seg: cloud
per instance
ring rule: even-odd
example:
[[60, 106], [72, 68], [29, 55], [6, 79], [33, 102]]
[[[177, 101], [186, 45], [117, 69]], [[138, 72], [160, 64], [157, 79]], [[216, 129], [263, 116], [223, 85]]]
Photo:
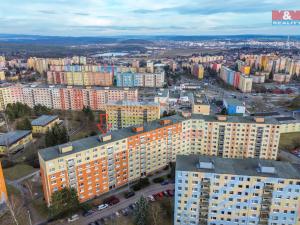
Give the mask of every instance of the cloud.
[[85, 13], [77, 12], [78, 13], [73, 13], [74, 15], [83, 16], [89, 16], [90, 14], [89, 13]]
[[137, 0], [86, 0], [82, 1], [62, 0], [11, 0], [1, 2], [0, 25], [2, 33], [15, 33], [53, 35], [72, 35], [76, 36], [85, 35], [112, 35], [125, 34], [176, 34], [180, 35], [201, 34], [237, 34], [248, 31], [252, 33], [271, 33], [284, 34], [292, 32], [295, 34], [300, 34], [300, 29], [293, 27], [289, 27], [280, 29], [271, 25], [271, 11], [274, 9], [300, 9], [300, 0], [226, 0], [227, 1], [217, 0], [213, 1], [209, 0]]
[[57, 12], [53, 10], [38, 10], [39, 13], [52, 15], [57, 14]]

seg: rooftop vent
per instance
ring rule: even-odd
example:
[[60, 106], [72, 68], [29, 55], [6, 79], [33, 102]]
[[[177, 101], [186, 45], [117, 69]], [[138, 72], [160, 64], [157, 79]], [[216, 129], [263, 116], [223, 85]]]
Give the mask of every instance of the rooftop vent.
[[160, 125], [166, 125], [171, 123], [171, 120], [165, 119], [166, 120], [162, 120], [158, 123], [160, 123]]
[[264, 123], [265, 121], [266, 120], [262, 117], [255, 117], [254, 119], [256, 123]]
[[73, 147], [71, 143], [67, 143], [59, 146], [59, 151], [61, 154], [72, 151], [73, 149]]
[[258, 168], [259, 172], [263, 173], [274, 174], [276, 173], [275, 167], [273, 165], [269, 164], [259, 163]]
[[134, 126], [133, 128], [132, 126], [132, 131], [135, 132], [141, 132], [145, 129], [144, 128], [143, 126]]
[[102, 142], [110, 141], [112, 138], [111, 134], [105, 134], [107, 135], [103, 135], [99, 136], [99, 140]]
[[218, 121], [226, 121], [227, 120], [227, 116], [225, 115], [218, 115], [217, 118]]
[[198, 168], [201, 169], [214, 169], [214, 165], [212, 161], [208, 160], [199, 159], [199, 160]]

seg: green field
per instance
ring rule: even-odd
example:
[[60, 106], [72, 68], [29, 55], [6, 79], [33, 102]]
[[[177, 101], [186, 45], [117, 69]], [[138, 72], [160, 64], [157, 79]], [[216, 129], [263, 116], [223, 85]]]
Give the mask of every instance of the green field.
[[300, 147], [300, 132], [293, 132], [295, 133], [291, 133], [281, 134], [280, 137], [279, 148], [284, 150], [288, 150], [290, 151], [298, 147]]
[[15, 180], [27, 175], [31, 173], [32, 173], [37, 170], [30, 166], [26, 164], [18, 164], [14, 166], [3, 170], [4, 171], [4, 175], [6, 179], [11, 180]]

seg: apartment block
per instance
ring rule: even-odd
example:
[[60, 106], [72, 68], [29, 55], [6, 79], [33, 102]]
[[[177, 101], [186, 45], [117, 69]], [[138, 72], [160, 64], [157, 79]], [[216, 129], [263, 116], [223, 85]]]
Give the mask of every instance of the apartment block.
[[164, 72], [154, 73], [139, 73], [125, 72], [123, 73], [118, 73], [116, 74], [116, 78], [117, 86], [120, 87], [163, 87], [164, 83]]
[[189, 59], [189, 61], [196, 63], [207, 63], [217, 61], [222, 61], [224, 57], [222, 56], [211, 56], [207, 55], [209, 56], [194, 56]]
[[52, 65], [47, 73], [47, 78], [48, 84], [56, 84], [75, 85], [94, 86], [92, 85], [103, 86], [112, 86], [113, 84], [114, 70], [114, 66], [91, 65], [74, 65], [56, 66]]
[[252, 88], [252, 77], [241, 73], [240, 72], [236, 72], [227, 67], [223, 66], [222, 65], [220, 72], [219, 77], [226, 83], [238, 89], [243, 92], [251, 92]]
[[292, 225], [300, 223], [300, 217], [299, 213], [300, 205], [300, 166], [286, 162], [255, 159], [226, 159], [218, 157], [213, 157], [194, 155], [185, 156], [179, 155], [176, 161], [176, 179], [175, 190], [174, 225], [200, 225], [204, 224], [217, 225], [241, 225], [245, 224], [262, 225], [277, 225], [281, 224]]
[[178, 115], [174, 115], [142, 125], [113, 131], [104, 136], [94, 136], [71, 142], [66, 145], [50, 147], [39, 151], [39, 156], [45, 199], [49, 205], [53, 192], [67, 186], [71, 186], [77, 189], [80, 201], [83, 202], [107, 192], [115, 188], [120, 187], [145, 175], [149, 175], [175, 161], [177, 155], [197, 154], [227, 158], [247, 158], [276, 159], [280, 134], [280, 127], [276, 120], [246, 117], [219, 117], [200, 115], [193, 115], [189, 118], [184, 118]]
[[48, 71], [49, 66], [53, 65], [60, 66], [76, 64], [81, 65], [85, 65], [86, 63], [86, 57], [80, 56], [74, 56], [71, 58], [40, 58], [32, 57], [28, 58], [27, 63], [27, 67], [35, 70], [42, 74], [43, 73]]
[[158, 103], [150, 102], [142, 102], [118, 101], [116, 102], [110, 102], [106, 104], [105, 109], [106, 113], [108, 116], [108, 123], [112, 125], [111, 129], [119, 129], [135, 125], [143, 124], [160, 118], [160, 106]]
[[19, 102], [24, 103], [31, 107], [33, 107], [38, 104], [46, 106], [52, 109], [69, 110], [82, 110], [84, 106], [89, 106], [93, 110], [105, 110], [105, 104], [111, 101], [117, 101], [121, 100], [134, 101], [138, 101], [138, 90], [131, 88], [122, 88], [100, 87], [79, 87], [59, 85], [54, 86], [42, 85], [22, 85], [18, 84], [16, 85], [4, 85], [0, 86], [0, 110], [4, 110], [7, 104]]

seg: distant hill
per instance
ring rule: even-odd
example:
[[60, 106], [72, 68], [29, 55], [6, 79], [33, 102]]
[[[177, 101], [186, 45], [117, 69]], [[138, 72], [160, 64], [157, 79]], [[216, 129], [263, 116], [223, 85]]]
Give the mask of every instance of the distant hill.
[[[30, 35], [3, 34], [2, 34], [0, 34], [0, 42], [5, 43], [37, 44], [46, 45], [75, 45], [94, 44], [98, 43], [107, 44], [111, 43], [128, 44], [151, 44], [156, 41], [160, 40], [171, 41], [193, 41], [216, 40], [228, 40], [237, 41], [250, 39], [254, 39], [264, 41], [287, 40], [287, 35], [281, 35], [283, 36], [275, 35], [208, 35], [198, 36], [164, 35], [165, 36], [159, 35], [148, 36], [146, 35], [136, 35], [118, 36], [96, 37], [83, 37], [61, 36], [52, 36]], [[300, 36], [290, 36], [290, 40], [300, 40]]]
[[123, 44], [144, 44], [142, 45], [149, 44], [154, 44], [153, 42], [148, 40], [142, 39], [125, 39], [127, 40], [123, 40], [118, 43]]

